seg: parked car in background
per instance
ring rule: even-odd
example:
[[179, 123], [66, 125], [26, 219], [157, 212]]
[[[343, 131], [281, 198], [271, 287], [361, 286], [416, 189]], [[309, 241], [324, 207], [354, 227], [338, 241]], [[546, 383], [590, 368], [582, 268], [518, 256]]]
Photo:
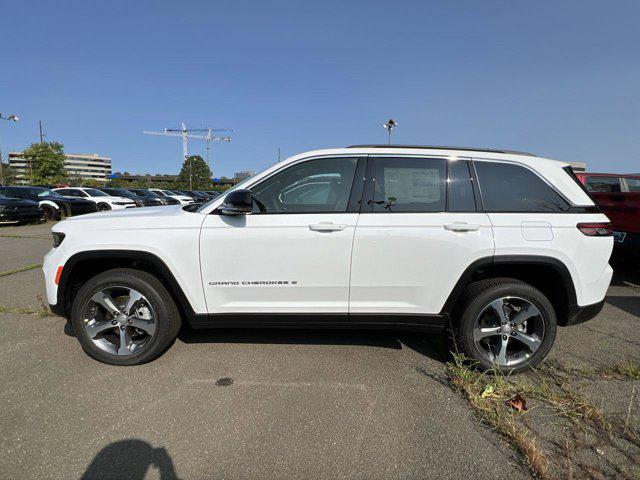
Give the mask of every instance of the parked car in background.
[[161, 205], [176, 205], [180, 204], [180, 201], [172, 197], [164, 196], [161, 195], [148, 189], [129, 189], [130, 193], [131, 192], [139, 198], [152, 200], [160, 202]]
[[42, 212], [39, 207], [38, 202], [31, 200], [7, 197], [1, 194], [0, 195], [0, 224], [15, 224], [25, 222], [37, 221], [42, 219]]
[[56, 188], [52, 190], [65, 197], [82, 198], [89, 200], [95, 203], [98, 211], [117, 210], [127, 208], [135, 208], [136, 204], [133, 200], [119, 196], [112, 196], [96, 188], [78, 187], [69, 187], [65, 188]]
[[189, 204], [194, 202], [192, 198], [181, 193], [171, 190], [151, 188], [152, 189], [148, 189], [153, 192], [162, 197], [169, 197], [178, 200], [180, 204], [185, 204], [183, 205]]
[[221, 193], [222, 192], [216, 191], [204, 191], [203, 193], [207, 194], [208, 195], [212, 198], [214, 198], [218, 197]]
[[11, 197], [32, 200], [38, 202], [40, 208], [43, 214], [45, 220], [58, 220], [65, 216], [75, 216], [98, 211], [96, 205], [93, 201], [78, 198], [64, 197], [51, 189], [44, 187], [20, 186], [5, 186], [0, 188], [0, 194]]
[[100, 190], [112, 196], [117, 196], [129, 199], [133, 201], [138, 207], [151, 206], [159, 206], [165, 204], [159, 198], [155, 198], [148, 196], [140, 196], [133, 192], [123, 188], [102, 187]]
[[614, 244], [616, 254], [633, 257], [640, 260], [640, 175], [630, 175], [595, 173], [577, 172], [576, 175], [585, 187], [589, 194], [604, 214], [611, 220], [615, 242]]
[[207, 195], [191, 190], [182, 190], [181, 192], [190, 197], [193, 198], [196, 203], [203, 203], [209, 200], [209, 198]]

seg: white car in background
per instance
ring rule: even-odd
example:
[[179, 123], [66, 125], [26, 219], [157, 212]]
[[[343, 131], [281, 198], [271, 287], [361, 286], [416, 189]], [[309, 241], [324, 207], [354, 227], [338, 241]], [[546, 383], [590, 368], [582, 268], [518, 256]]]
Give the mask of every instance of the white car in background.
[[98, 211], [116, 210], [128, 208], [135, 208], [136, 206], [135, 202], [131, 199], [118, 196], [111, 196], [95, 188], [77, 187], [65, 187], [52, 189], [59, 194], [66, 197], [83, 198], [95, 202], [97, 207]]
[[183, 205], [194, 203], [194, 199], [190, 197], [185, 195], [179, 194], [170, 190], [162, 189], [150, 188], [149, 190], [153, 192], [162, 197], [170, 197], [178, 200]]

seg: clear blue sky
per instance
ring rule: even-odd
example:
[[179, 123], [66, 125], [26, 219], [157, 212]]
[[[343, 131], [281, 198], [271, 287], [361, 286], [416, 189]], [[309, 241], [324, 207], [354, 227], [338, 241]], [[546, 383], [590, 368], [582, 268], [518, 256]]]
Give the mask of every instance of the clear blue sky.
[[[214, 145], [214, 175], [229, 175], [240, 169], [260, 169], [274, 162], [280, 146], [283, 157], [310, 149], [387, 140], [381, 124], [391, 116], [399, 122], [393, 141], [400, 143], [488, 146], [527, 150], [566, 161], [586, 161], [590, 170], [640, 172], [640, 3], [636, 1], [332, 1], [83, 1], [39, 2], [3, 0], [0, 9], [0, 112], [20, 114], [22, 121], [16, 125], [0, 121], [0, 145], [3, 151], [22, 149], [37, 139], [37, 121], [42, 118], [48, 139], [61, 141], [69, 152], [95, 152], [113, 157], [114, 171], [177, 173], [182, 150], [178, 139], [146, 136], [141, 131], [177, 127], [183, 120], [189, 125], [234, 128], [233, 143]], [[204, 154], [204, 143], [192, 141], [189, 152]]]

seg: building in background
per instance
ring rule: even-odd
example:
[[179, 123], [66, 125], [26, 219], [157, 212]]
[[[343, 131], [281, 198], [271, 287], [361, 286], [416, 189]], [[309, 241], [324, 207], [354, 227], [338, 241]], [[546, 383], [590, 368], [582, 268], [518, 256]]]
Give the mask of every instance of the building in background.
[[[111, 158], [101, 156], [97, 154], [65, 154], [64, 167], [68, 176], [101, 181], [107, 181], [112, 172], [112, 164]], [[9, 152], [9, 165], [15, 174], [18, 181], [28, 179], [30, 175], [30, 161], [24, 158], [22, 152]]]
[[234, 174], [234, 178], [238, 183], [254, 175], [256, 173], [252, 171], [239, 171]]

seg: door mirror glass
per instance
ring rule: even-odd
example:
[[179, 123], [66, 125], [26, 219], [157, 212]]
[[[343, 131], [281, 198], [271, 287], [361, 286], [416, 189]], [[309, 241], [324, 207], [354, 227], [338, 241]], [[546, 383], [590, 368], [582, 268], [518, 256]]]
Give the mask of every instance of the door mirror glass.
[[227, 215], [236, 215], [249, 214], [252, 212], [253, 200], [253, 195], [251, 191], [244, 189], [239, 189], [231, 192], [226, 196], [224, 202], [220, 208], [222, 214]]

